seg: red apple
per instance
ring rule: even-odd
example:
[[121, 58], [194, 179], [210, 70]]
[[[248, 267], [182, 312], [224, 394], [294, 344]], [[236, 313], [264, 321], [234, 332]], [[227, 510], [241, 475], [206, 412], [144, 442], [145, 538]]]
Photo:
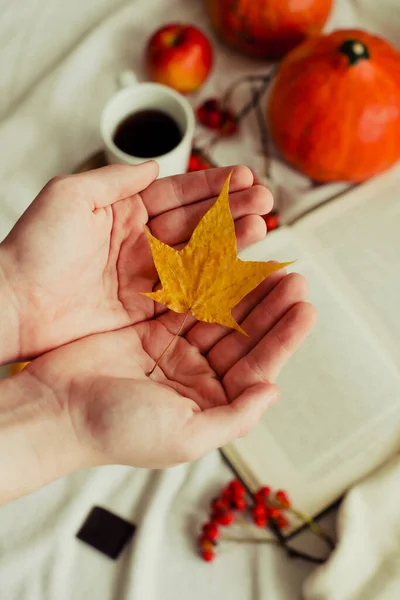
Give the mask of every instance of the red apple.
[[211, 70], [213, 61], [213, 52], [211, 44], [203, 32], [191, 25], [182, 23], [172, 23], [162, 27], [155, 32], [147, 45], [146, 54], [147, 67], [152, 80], [169, 86], [184, 94], [196, 91], [203, 83]]

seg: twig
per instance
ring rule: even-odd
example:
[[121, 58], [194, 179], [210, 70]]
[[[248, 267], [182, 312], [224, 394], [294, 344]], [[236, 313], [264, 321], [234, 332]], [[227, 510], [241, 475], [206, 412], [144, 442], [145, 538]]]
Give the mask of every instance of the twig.
[[263, 79], [263, 84], [258, 88], [256, 93], [254, 93], [251, 99], [239, 112], [236, 117], [236, 120], [238, 123], [250, 113], [252, 109], [256, 107], [259, 101], [262, 96], [266, 91], [269, 86], [273, 76], [273, 74], [271, 73]]
[[[272, 72], [264, 76], [247, 76], [235, 82], [230, 87], [224, 95], [222, 101], [222, 107], [226, 107], [230, 99], [231, 94], [235, 91], [240, 84], [247, 82], [262, 82], [262, 85], [255, 91], [253, 93], [251, 98], [239, 112], [234, 119], [238, 125], [253, 109], [259, 105], [259, 101], [260, 99], [267, 89], [273, 77], [273, 73]], [[211, 138], [201, 150], [208, 153], [223, 136], [218, 132]]]
[[271, 76], [269, 72], [267, 75], [256, 75], [244, 76], [233, 82], [227, 89], [224, 94], [222, 98], [222, 105], [224, 108], [227, 106], [231, 99], [232, 94], [239, 88], [239, 86], [245, 83], [258, 82], [262, 82], [269, 81]]
[[[269, 519], [268, 525], [269, 529], [273, 532], [277, 539], [269, 543], [274, 543], [279, 546], [292, 558], [298, 558], [317, 564], [323, 564], [326, 560], [323, 558], [317, 557], [295, 549], [288, 545], [287, 541], [273, 519]], [[248, 529], [254, 530], [251, 524], [246, 521], [241, 515], [237, 520], [237, 524], [241, 527]], [[262, 543], [258, 540], [271, 540], [271, 538], [254, 538], [257, 543]], [[249, 544], [252, 538], [245, 538]], [[224, 535], [222, 539], [226, 539]], [[229, 541], [233, 541], [233, 539]]]
[[224, 534], [221, 538], [221, 541], [225, 541], [239, 543], [246, 543], [250, 544], [253, 543], [260, 544], [267, 543], [275, 545], [280, 545], [276, 539], [271, 538], [251, 537], [247, 538], [228, 536]]
[[254, 544], [267, 544], [276, 545], [282, 547], [287, 553], [289, 557], [294, 558], [300, 558], [303, 560], [317, 564], [323, 564], [325, 561], [325, 559], [308, 554], [294, 549], [289, 546], [285, 543], [283, 544], [279, 541], [274, 539], [265, 537], [266, 538], [256, 537], [242, 538], [240, 537], [228, 536], [224, 534], [221, 538], [221, 541], [225, 541], [239, 543]]

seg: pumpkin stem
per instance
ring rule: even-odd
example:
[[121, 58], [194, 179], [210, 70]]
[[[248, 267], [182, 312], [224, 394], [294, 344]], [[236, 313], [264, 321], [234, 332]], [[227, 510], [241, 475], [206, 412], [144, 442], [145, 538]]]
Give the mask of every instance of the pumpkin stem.
[[356, 39], [346, 39], [342, 44], [338, 50], [347, 57], [350, 65], [355, 65], [361, 60], [366, 60], [370, 58], [370, 54], [368, 49], [366, 45], [360, 41]]

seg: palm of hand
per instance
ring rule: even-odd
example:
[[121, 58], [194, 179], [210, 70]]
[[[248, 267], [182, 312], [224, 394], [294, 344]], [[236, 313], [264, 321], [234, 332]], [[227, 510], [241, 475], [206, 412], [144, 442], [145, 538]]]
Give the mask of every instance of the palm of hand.
[[32, 375], [54, 393], [63, 410], [69, 414], [78, 437], [83, 443], [95, 449], [101, 457], [99, 462], [120, 462], [129, 464], [133, 456], [135, 465], [156, 468], [166, 467], [195, 457], [214, 445], [212, 437], [207, 440], [208, 448], [197, 450], [196, 433], [192, 426], [193, 417], [212, 407], [228, 405], [228, 397], [223, 385], [206, 358], [183, 337], [179, 338], [165, 357], [162, 368], [157, 368], [151, 378], [146, 375], [154, 365], [154, 354], [171, 336], [166, 328], [155, 320], [128, 327], [122, 330], [89, 337], [57, 349], [40, 357], [28, 365], [25, 371]]
[[54, 392], [58, 400], [71, 417], [78, 437], [100, 454], [99, 462], [119, 462], [155, 468], [161, 468], [196, 458], [211, 449], [220, 446], [249, 431], [260, 418], [263, 408], [260, 398], [267, 393], [282, 366], [311, 328], [314, 315], [312, 306], [298, 301], [306, 292], [303, 279], [299, 276], [276, 273], [239, 304], [234, 315], [250, 334], [249, 338], [216, 325], [189, 322], [183, 336], [175, 340], [150, 379], [147, 375], [155, 361], [172, 338], [182, 317], [168, 311], [153, 319], [145, 320], [118, 331], [95, 335], [55, 350], [33, 361], [26, 369]]

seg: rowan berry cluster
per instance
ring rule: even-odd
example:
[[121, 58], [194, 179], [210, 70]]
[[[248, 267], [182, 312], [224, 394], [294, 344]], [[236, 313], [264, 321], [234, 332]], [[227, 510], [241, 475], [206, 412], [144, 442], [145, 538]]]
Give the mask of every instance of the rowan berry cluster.
[[283, 489], [273, 492], [270, 487], [264, 486], [252, 495], [246, 493], [246, 490], [240, 480], [234, 479], [222, 491], [221, 495], [211, 501], [209, 520], [203, 525], [201, 534], [198, 539], [198, 544], [203, 560], [210, 562], [215, 558], [216, 545], [224, 539], [220, 528], [226, 527], [234, 523], [240, 513], [246, 513], [250, 516], [253, 523], [258, 527], [265, 528], [269, 523], [273, 523], [276, 528], [283, 530], [288, 527], [289, 521], [284, 512], [291, 508], [291, 503], [287, 493]]

